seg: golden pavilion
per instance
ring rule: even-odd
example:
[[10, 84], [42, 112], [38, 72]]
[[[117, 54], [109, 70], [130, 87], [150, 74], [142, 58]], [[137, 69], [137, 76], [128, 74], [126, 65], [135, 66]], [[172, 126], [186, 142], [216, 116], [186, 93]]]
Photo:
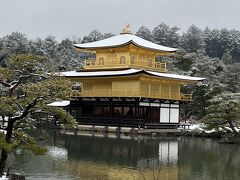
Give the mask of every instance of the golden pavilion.
[[71, 114], [76, 117], [79, 124], [92, 125], [117, 126], [134, 127], [149, 128], [176, 127], [179, 123], [179, 115], [182, 102], [192, 101], [192, 94], [181, 94], [181, 86], [198, 82], [204, 80], [204, 78], [186, 76], [167, 73], [167, 69], [166, 62], [160, 62], [156, 60], [156, 56], [167, 56], [177, 51], [177, 49], [159, 45], [136, 36], [132, 34], [128, 24], [120, 34], [103, 40], [82, 44], [73, 44], [80, 51], [89, 52], [95, 54], [96, 59], [86, 59], [82, 70], [78, 71], [62, 72], [62, 75], [71, 80], [73, 84], [73, 87], [69, 106]]

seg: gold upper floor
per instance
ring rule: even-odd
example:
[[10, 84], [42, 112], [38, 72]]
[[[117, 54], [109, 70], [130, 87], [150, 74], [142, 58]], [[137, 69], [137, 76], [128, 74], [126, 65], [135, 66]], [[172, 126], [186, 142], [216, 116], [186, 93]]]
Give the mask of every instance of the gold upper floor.
[[73, 84], [74, 84], [71, 96], [72, 98], [81, 97], [139, 97], [148, 98], [169, 100], [188, 101], [192, 100], [192, 94], [185, 94], [181, 93], [181, 88], [182, 82], [168, 79], [159, 79], [151, 77], [144, 75], [136, 75], [134, 76], [115, 77], [103, 78], [89, 78], [77, 79], [79, 78], [72, 79]]
[[83, 68], [89, 70], [94, 69], [92, 70], [105, 69], [110, 69], [135, 68], [140, 69], [151, 70], [161, 72], [167, 72], [167, 67], [166, 62], [160, 62], [156, 60], [156, 56], [160, 54], [161, 55], [166, 55], [170, 53], [164, 52], [160, 53], [155, 51], [138, 47], [132, 44], [131, 44], [120, 47], [114, 48], [105, 48], [92, 50], [91, 52], [96, 54], [96, 59], [86, 59]]

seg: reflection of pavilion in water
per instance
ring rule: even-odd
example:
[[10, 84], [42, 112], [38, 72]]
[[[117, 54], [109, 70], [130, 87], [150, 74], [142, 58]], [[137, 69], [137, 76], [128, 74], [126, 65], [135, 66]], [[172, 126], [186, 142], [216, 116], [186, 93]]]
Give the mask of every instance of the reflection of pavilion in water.
[[152, 139], [147, 139], [131, 138], [126, 136], [115, 138], [93, 136], [63, 135], [62, 137], [68, 139], [62, 142], [65, 142], [65, 148], [68, 149], [68, 159], [72, 159], [77, 160], [75, 166], [76, 167], [68, 167], [76, 170], [82, 178], [97, 179], [124, 179], [128, 180], [136, 179], [140, 180], [149, 179], [170, 179], [174, 180], [178, 179], [179, 171], [177, 166], [178, 156], [178, 143], [177, 139], [164, 139], [160, 140]]
[[172, 166], [170, 165], [176, 165], [178, 161], [178, 141], [174, 140], [172, 141], [168, 140], [164, 140], [166, 141], [161, 141], [159, 142], [158, 151], [158, 159], [156, 156], [146, 159], [143, 158], [143, 159], [138, 160], [138, 167], [143, 168], [149, 168], [164, 165]]
[[159, 158], [160, 164], [176, 164], [178, 160], [178, 141], [169, 141], [165, 142], [160, 142], [159, 145]]
[[[57, 147], [56, 150], [60, 148], [66, 151], [68, 157], [64, 158], [56, 158], [52, 156], [45, 156], [37, 160], [25, 169], [36, 169], [44, 174], [48, 174], [54, 172], [61, 172], [65, 175], [73, 175], [78, 179], [92, 179], [115, 180], [119, 179], [130, 180], [150, 180], [152, 179], [177, 180], [181, 169], [177, 166], [178, 144], [177, 139], [163, 139], [159, 140], [155, 139], [150, 139], [132, 138], [128, 136], [113, 137], [108, 134], [108, 137], [100, 137], [96, 134], [88, 134], [88, 136], [68, 134], [49, 133], [47, 139], [49, 147], [53, 145]], [[155, 179], [153, 176], [154, 173]]]
[[166, 165], [170, 166], [172, 165], [176, 165], [178, 160], [178, 143], [177, 139], [164, 139], [160, 140], [152, 139], [136, 139], [124, 136], [116, 138], [110, 138], [104, 137], [90, 136], [66, 135], [66, 134], [60, 137], [62, 138], [67, 138], [63, 141], [65, 144], [65, 148], [68, 149], [69, 159], [78, 159], [80, 160], [100, 162], [108, 164], [114, 164], [122, 166], [141, 167], [150, 167], [157, 165]]

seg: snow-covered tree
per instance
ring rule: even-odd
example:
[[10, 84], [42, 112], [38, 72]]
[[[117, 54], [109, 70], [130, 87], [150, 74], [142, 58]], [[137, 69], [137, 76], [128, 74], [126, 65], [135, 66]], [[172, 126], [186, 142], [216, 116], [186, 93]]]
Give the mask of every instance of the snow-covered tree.
[[[26, 134], [25, 129], [34, 128], [42, 114], [48, 115], [49, 114], [58, 116], [58, 118], [62, 123], [74, 124], [76, 120], [61, 108], [50, 108], [47, 104], [57, 100], [65, 99], [69, 96], [71, 86], [70, 82], [60, 77], [52, 77], [44, 72], [44, 64], [47, 60], [46, 58], [30, 54], [11, 55], [6, 61], [6, 67], [0, 67], [0, 120], [1, 123], [0, 128], [3, 133], [0, 133], [0, 147], [1, 151], [0, 168], [0, 176], [6, 171], [6, 162], [9, 152], [13, 151], [15, 148], [20, 147], [31, 150], [37, 154], [45, 153], [45, 150], [37, 145], [33, 139]], [[44, 118], [45, 122], [47, 122], [48, 118]]]
[[230, 51], [228, 51], [224, 53], [221, 59], [222, 59], [225, 64], [232, 64], [233, 62], [233, 58]]
[[223, 92], [223, 93], [213, 97], [214, 98], [210, 100], [210, 106], [208, 106], [207, 110], [207, 114], [204, 119], [205, 124], [206, 124], [209, 129], [214, 129], [218, 130], [221, 128], [228, 131], [227, 127], [228, 128], [236, 135], [240, 134], [239, 133], [236, 129], [240, 126], [240, 94], [238, 93]]
[[221, 84], [222, 82], [225, 86], [225, 88], [228, 92], [229, 91], [233, 93], [240, 93], [240, 63], [234, 63], [236, 64], [228, 65], [221, 80]]
[[233, 62], [240, 62], [240, 31], [234, 30], [234, 29], [230, 31], [232, 36], [232, 42], [233, 46], [231, 50], [231, 54], [233, 58]]
[[29, 42], [30, 46], [30, 51], [33, 55], [34, 54], [42, 56], [46, 55], [46, 52], [44, 51], [45, 47], [44, 40], [40, 39], [42, 38], [38, 38], [34, 40], [30, 40]]
[[27, 38], [26, 35], [19, 32], [14, 32], [2, 38], [2, 43], [4, 50], [8, 53], [25, 53], [29, 51], [29, 43]]
[[97, 30], [93, 30], [93, 31], [88, 34], [88, 35], [83, 37], [83, 39], [81, 43], [85, 43], [97, 41], [102, 39], [103, 38], [103, 34]]
[[56, 69], [61, 70], [59, 71], [75, 70], [79, 69], [82, 65], [83, 62], [81, 60], [81, 55], [76, 49], [73, 45], [74, 44], [71, 40], [67, 39], [63, 40], [62, 41], [62, 42], [57, 45], [54, 60], [56, 67]]
[[188, 28], [187, 32], [182, 34], [181, 40], [181, 44], [182, 48], [189, 52], [196, 52], [200, 50], [203, 50], [205, 45], [204, 42], [204, 37], [201, 29], [195, 26], [196, 25], [192, 25]]
[[141, 26], [136, 33], [136, 37], [137, 36], [149, 41], [153, 41], [153, 38], [151, 30], [149, 29], [145, 26]]
[[29, 42], [25, 34], [23, 34], [19, 32], [14, 32], [9, 35], [4, 36], [1, 40], [0, 57], [0, 62], [2, 62], [8, 55], [15, 54], [25, 53], [29, 52], [30, 48], [29, 46]]
[[160, 24], [154, 28], [152, 32], [153, 38], [155, 42], [155, 43], [166, 46], [173, 47], [179, 47], [180, 41], [180, 35], [178, 34], [179, 28], [175, 26], [174, 27], [170, 27], [164, 23], [162, 23]]
[[100, 39], [104, 39], [109, 38], [114, 36], [114, 34], [110, 33], [103, 33], [102, 38]]
[[49, 57], [52, 58], [55, 56], [57, 44], [56, 38], [53, 36], [50, 36], [46, 37], [43, 41], [43, 49], [44, 55]]

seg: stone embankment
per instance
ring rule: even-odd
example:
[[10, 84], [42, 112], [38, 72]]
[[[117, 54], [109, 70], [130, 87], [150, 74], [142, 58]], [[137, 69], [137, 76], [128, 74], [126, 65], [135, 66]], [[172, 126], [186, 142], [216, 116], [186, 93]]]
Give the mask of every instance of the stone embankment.
[[139, 128], [119, 127], [114, 127], [102, 126], [82, 125], [77, 125], [77, 126], [73, 128], [73, 127], [61, 125], [60, 128], [62, 130], [68, 130], [77, 132], [81, 132], [108, 133], [116, 133], [128, 135], [132, 135], [136, 136], [141, 135], [156, 137], [167, 136], [187, 136], [200, 137], [219, 138], [224, 137], [226, 134], [222, 132], [207, 132], [203, 130], [195, 129], [147, 129]]

